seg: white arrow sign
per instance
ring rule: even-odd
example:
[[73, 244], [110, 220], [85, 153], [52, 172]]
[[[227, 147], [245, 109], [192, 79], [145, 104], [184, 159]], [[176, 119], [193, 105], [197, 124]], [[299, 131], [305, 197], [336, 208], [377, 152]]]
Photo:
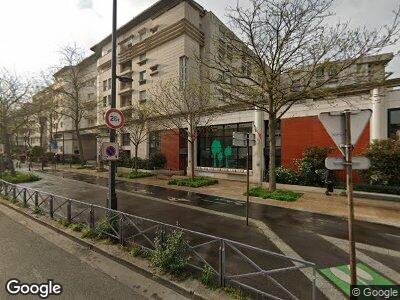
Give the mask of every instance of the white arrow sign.
[[[346, 165], [345, 159], [342, 157], [327, 157], [325, 161], [325, 165], [327, 169], [332, 170], [344, 170]], [[355, 170], [364, 170], [369, 169], [371, 165], [370, 160], [366, 157], [358, 156], [352, 158], [352, 169]]]
[[[343, 145], [345, 145], [345, 117], [344, 112], [329, 112], [325, 113], [321, 113], [319, 116], [320, 121], [324, 126], [326, 130], [333, 140], [337, 146], [342, 152], [344, 155]], [[351, 111], [351, 142], [353, 146], [356, 144], [370, 119], [372, 114], [372, 110], [366, 109], [368, 110]]]

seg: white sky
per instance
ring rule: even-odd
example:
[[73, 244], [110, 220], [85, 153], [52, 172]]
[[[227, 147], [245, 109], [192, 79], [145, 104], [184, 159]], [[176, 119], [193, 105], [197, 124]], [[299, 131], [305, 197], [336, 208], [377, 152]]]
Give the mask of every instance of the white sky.
[[[58, 63], [58, 50], [62, 45], [75, 42], [90, 53], [89, 48], [107, 36], [111, 30], [111, 0], [0, 0], [0, 67], [5, 67], [22, 74], [34, 74]], [[381, 26], [392, 19], [392, 12], [400, 4], [400, 0], [337, 0], [335, 6], [337, 17], [341, 20], [351, 20], [351, 24], [372, 27]], [[118, 0], [118, 26], [122, 25], [149, 6], [156, 2], [156, 0]], [[236, 0], [197, 0], [206, 9], [212, 11], [221, 19], [225, 19], [225, 8], [236, 3]], [[396, 58], [389, 66], [389, 70], [395, 72], [395, 76], [400, 77], [400, 59]], [[400, 44], [388, 50], [396, 52], [400, 49]]]

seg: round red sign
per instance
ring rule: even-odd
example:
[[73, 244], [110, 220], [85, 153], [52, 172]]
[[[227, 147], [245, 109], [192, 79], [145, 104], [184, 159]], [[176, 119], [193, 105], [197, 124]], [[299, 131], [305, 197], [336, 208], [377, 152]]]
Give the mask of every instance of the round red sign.
[[123, 127], [125, 122], [125, 118], [123, 113], [119, 110], [114, 108], [110, 108], [105, 114], [105, 122], [108, 128], [113, 129], [119, 129]]

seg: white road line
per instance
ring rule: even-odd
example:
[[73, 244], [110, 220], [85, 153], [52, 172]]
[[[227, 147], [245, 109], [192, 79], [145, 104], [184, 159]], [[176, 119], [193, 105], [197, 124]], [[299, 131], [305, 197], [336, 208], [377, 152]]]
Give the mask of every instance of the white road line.
[[[356, 253], [357, 259], [358, 259], [363, 262], [370, 266], [382, 274], [389, 279], [395, 282], [400, 284], [400, 274], [387, 266], [365, 254], [361, 251], [359, 249]], [[348, 242], [344, 240], [339, 239], [326, 236], [320, 235], [321, 237], [334, 245], [347, 253], [348, 251]], [[365, 246], [363, 250], [368, 250]], [[357, 244], [357, 248], [359, 248], [358, 245], [360, 244]]]
[[[267, 225], [260, 221], [252, 219], [251, 221], [265, 234], [268, 238], [283, 254], [291, 257], [297, 259], [304, 260], [296, 251], [287, 244], [267, 226]], [[341, 292], [336, 289], [333, 284], [332, 284], [321, 275], [317, 271], [316, 276], [316, 285], [319, 290], [329, 299], [335, 300], [342, 299], [346, 299]], [[313, 272], [311, 268], [304, 268], [299, 270], [312, 282], [313, 276]]]

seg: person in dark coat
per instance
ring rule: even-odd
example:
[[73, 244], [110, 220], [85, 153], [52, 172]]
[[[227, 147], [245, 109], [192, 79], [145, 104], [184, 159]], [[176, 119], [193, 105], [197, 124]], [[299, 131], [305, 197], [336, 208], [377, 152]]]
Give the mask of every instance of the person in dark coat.
[[329, 170], [327, 169], [325, 174], [326, 190], [325, 194], [328, 196], [330, 196], [332, 192], [333, 194], [334, 188], [334, 172], [331, 170]]

